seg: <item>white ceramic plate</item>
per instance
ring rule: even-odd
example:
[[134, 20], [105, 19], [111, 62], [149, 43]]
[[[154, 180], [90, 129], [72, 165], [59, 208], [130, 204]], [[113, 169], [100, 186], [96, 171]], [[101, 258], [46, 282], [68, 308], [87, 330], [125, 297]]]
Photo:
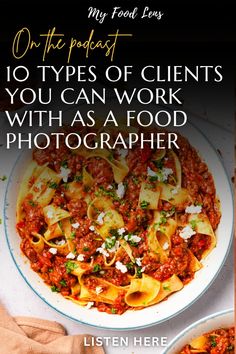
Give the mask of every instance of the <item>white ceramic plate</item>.
[[217, 232], [217, 246], [204, 261], [204, 267], [196, 273], [193, 281], [192, 281], [180, 291], [170, 296], [167, 301], [164, 301], [156, 305], [137, 311], [128, 311], [121, 316], [108, 314], [99, 312], [95, 309], [88, 310], [73, 303], [63, 298], [60, 294], [52, 293], [50, 289], [30, 267], [29, 260], [20, 252], [20, 238], [15, 229], [16, 217], [16, 200], [22, 175], [27, 165], [31, 159], [31, 152], [27, 151], [23, 151], [18, 157], [12, 170], [8, 183], [5, 198], [4, 214], [5, 226], [5, 232], [9, 248], [14, 261], [18, 269], [25, 280], [38, 296], [49, 305], [60, 313], [76, 321], [90, 325], [109, 329], [124, 330], [142, 328], [166, 321], [187, 308], [201, 296], [211, 284], [222, 267], [225, 260], [231, 243], [233, 219], [233, 206], [231, 188], [225, 171], [221, 161], [217, 153], [206, 138], [198, 129], [189, 124], [180, 129], [180, 133], [187, 137], [192, 145], [198, 150], [201, 156], [206, 162], [213, 175], [217, 192], [221, 202], [222, 216]]
[[228, 328], [234, 325], [234, 314], [232, 309], [218, 312], [201, 319], [191, 325], [185, 329], [175, 337], [165, 349], [161, 354], [175, 354], [179, 352], [183, 347], [194, 339], [203, 334], [219, 328]]

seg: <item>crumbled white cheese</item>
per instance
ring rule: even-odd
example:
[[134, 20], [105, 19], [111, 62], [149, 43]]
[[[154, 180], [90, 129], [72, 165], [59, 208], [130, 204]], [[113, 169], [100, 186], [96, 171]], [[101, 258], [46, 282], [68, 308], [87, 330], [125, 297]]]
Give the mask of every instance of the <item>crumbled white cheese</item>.
[[54, 214], [52, 210], [48, 210], [46, 214], [48, 219], [49, 219], [53, 218]]
[[95, 228], [92, 224], [89, 228], [90, 231], [95, 231]]
[[147, 169], [147, 175], [153, 177], [155, 176], [156, 178], [157, 175], [155, 171], [153, 171], [149, 166]]
[[77, 260], [83, 262], [84, 260], [85, 255], [84, 254], [80, 254], [77, 256]]
[[74, 255], [71, 251], [69, 254], [67, 254], [66, 258], [69, 259], [74, 259], [75, 257], [75, 253]]
[[107, 250], [111, 253], [112, 253], [116, 252], [120, 245], [120, 242], [118, 241], [116, 241], [114, 246], [111, 248]]
[[177, 187], [173, 189], [172, 188], [171, 193], [173, 195], [175, 195], [179, 193], [179, 189]]
[[165, 242], [162, 247], [164, 249], [162, 250], [166, 250], [170, 247], [169, 246], [168, 242]]
[[136, 235], [125, 235], [124, 238], [126, 241], [130, 241], [135, 243], [139, 243], [141, 241], [141, 237], [140, 237]]
[[173, 170], [170, 168], [164, 168], [161, 170], [162, 174], [162, 182], [166, 181], [167, 180], [169, 175], [172, 174], [173, 174]]
[[118, 198], [122, 199], [124, 196], [125, 192], [125, 188], [122, 182], [118, 184], [118, 189], [117, 187], [116, 193], [118, 197]]
[[98, 216], [97, 218], [97, 222], [101, 225], [103, 224], [103, 219], [105, 215], [105, 212], [101, 212]]
[[37, 188], [40, 189], [41, 189], [43, 184], [40, 180], [36, 185]]
[[57, 249], [55, 248], [49, 248], [49, 250], [48, 250], [51, 254], [56, 255], [57, 253]]
[[138, 266], [142, 266], [141, 260], [143, 259], [140, 258], [135, 258], [135, 262]]
[[122, 274], [123, 273], [126, 273], [127, 271], [127, 267], [119, 261], [116, 261], [115, 265], [116, 269], [120, 270]]
[[189, 205], [191, 206], [187, 206], [185, 210], [186, 213], [195, 214], [201, 213], [202, 210], [202, 206], [200, 205], [195, 205], [197, 206], [193, 205]]
[[97, 286], [95, 290], [96, 294], [99, 295], [102, 291], [103, 293], [103, 288], [101, 286]]
[[104, 243], [100, 246], [102, 247], [97, 248], [96, 251], [97, 252], [98, 252], [104, 255], [105, 257], [109, 257], [109, 254], [105, 248], [105, 243]]
[[125, 228], [121, 227], [123, 228], [119, 228], [117, 231], [120, 236], [124, 234], [126, 232]]
[[62, 181], [66, 183], [68, 181], [68, 177], [71, 172], [71, 170], [67, 168], [61, 167], [60, 170], [60, 175], [59, 173], [60, 177], [64, 180]]
[[127, 156], [128, 152], [129, 151], [125, 149], [121, 149], [120, 148], [119, 153], [122, 158], [125, 158]]
[[103, 271], [102, 269], [99, 273], [99, 274], [104, 275], [105, 273], [104, 269]]
[[108, 189], [113, 189], [113, 186], [112, 185], [108, 185], [107, 188]]
[[59, 241], [57, 240], [54, 242], [58, 245], [64, 245], [66, 242], [64, 239]]
[[141, 272], [144, 272], [146, 268], [145, 265], [143, 268], [142, 266]]
[[169, 175], [172, 174], [173, 174], [173, 170], [170, 168], [164, 168], [158, 172], [158, 173], [154, 171], [149, 167], [147, 169], [147, 175], [151, 177], [155, 177], [159, 180], [157, 181], [163, 182], [167, 180]]
[[181, 238], [184, 238], [182, 239], [186, 240], [190, 238], [195, 234], [197, 233], [188, 225], [186, 226], [181, 230], [179, 234]]
[[76, 229], [80, 226], [80, 223], [76, 222], [76, 223], [71, 224], [72, 227]]
[[94, 302], [88, 302], [86, 306], [85, 307], [86, 309], [90, 309], [94, 304]]

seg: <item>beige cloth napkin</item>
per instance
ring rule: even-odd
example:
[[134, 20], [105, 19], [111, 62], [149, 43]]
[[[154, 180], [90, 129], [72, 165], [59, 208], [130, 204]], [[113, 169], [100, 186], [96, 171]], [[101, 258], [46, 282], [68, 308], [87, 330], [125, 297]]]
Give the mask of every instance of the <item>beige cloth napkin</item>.
[[[63, 326], [56, 322], [36, 318], [24, 317], [11, 317], [4, 308], [0, 303], [0, 353], [3, 354], [105, 354], [101, 347], [89, 347], [84, 346], [84, 339], [85, 335], [66, 335], [66, 332]], [[91, 336], [86, 335], [86, 342], [88, 343]]]

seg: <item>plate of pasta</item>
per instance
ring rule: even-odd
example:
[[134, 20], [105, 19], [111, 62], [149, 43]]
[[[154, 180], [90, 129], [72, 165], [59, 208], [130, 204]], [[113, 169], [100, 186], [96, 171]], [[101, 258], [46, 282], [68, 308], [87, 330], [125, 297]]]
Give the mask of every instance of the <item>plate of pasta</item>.
[[[221, 161], [214, 149], [198, 129], [189, 124], [178, 132], [178, 148], [168, 148], [164, 137], [164, 147], [155, 150], [146, 143], [134, 145], [131, 150], [118, 147], [114, 149], [73, 147], [73, 137], [68, 148], [63, 142], [58, 149], [54, 140], [47, 149], [24, 150], [17, 159], [8, 182], [4, 208], [6, 237], [11, 254], [20, 273], [33, 290], [54, 309], [72, 319], [86, 324], [113, 329], [130, 329], [139, 328], [162, 322], [174, 316], [189, 306], [207, 289], [222, 267], [229, 248], [232, 234], [232, 197], [229, 183]], [[117, 129], [110, 129], [112, 139], [116, 139]], [[70, 134], [71, 130], [65, 127], [64, 134]], [[81, 135], [89, 133], [86, 129], [81, 129]], [[137, 127], [132, 127], [132, 131], [139, 132]], [[124, 140], [127, 132], [124, 128]], [[94, 139], [100, 139], [98, 133]]]
[[235, 339], [234, 316], [233, 310], [229, 309], [208, 316], [194, 323], [181, 332], [176, 338], [174, 338], [162, 354], [183, 354], [200, 353], [213, 354], [217, 353], [222, 354], [233, 354], [235, 351]]

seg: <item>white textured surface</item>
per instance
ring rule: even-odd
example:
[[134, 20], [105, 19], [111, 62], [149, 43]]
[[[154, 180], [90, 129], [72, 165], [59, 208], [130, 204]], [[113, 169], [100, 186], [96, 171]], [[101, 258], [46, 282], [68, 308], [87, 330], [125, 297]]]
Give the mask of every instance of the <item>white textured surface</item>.
[[[12, 315], [23, 315], [39, 317], [57, 321], [63, 324], [70, 334], [87, 333], [94, 335], [109, 336], [121, 336], [125, 337], [129, 336], [131, 344], [134, 336], [168, 337], [168, 342], [180, 331], [193, 322], [205, 316], [214, 312], [233, 307], [233, 296], [234, 292], [233, 283], [233, 258], [232, 249], [220, 273], [215, 281], [203, 296], [188, 309], [176, 317], [162, 324], [141, 330], [125, 332], [107, 331], [96, 329], [75, 323], [70, 320], [63, 317], [50, 308], [40, 300], [26, 284], [20, 275], [15, 266], [8, 250], [4, 234], [3, 226], [0, 224], [0, 257], [1, 261], [0, 274], [1, 279], [0, 294], [0, 299]], [[203, 132], [206, 134], [216, 148], [220, 150], [227, 171], [230, 178], [233, 174], [233, 128], [231, 133], [229, 129], [225, 129], [224, 121], [221, 122], [219, 115], [222, 112], [218, 109], [216, 101], [214, 113], [212, 111], [212, 106], [207, 117], [212, 116], [208, 120], [202, 119], [197, 119], [198, 124]], [[152, 353], [160, 353], [163, 349], [155, 347], [134, 347], [130, 344], [129, 347], [106, 347], [106, 354], [131, 353], [137, 354]], [[0, 192], [1, 214], [3, 213], [3, 200], [6, 182], [0, 181]], [[0, 176], [5, 174], [8, 175], [11, 167], [0, 163]], [[233, 118], [233, 107], [229, 107], [226, 116]], [[214, 117], [222, 124], [222, 129], [217, 125], [212, 124]]]

